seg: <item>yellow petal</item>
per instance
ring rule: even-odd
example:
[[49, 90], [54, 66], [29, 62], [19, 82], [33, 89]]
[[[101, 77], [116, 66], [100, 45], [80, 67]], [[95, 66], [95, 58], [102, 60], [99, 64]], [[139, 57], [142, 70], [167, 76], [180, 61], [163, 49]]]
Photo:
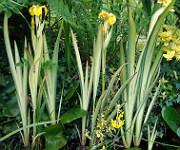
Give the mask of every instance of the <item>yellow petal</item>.
[[177, 45], [173, 43], [172, 47], [172, 51], [173, 49], [176, 53], [180, 53], [180, 45]]
[[117, 129], [122, 127], [124, 124], [124, 120], [111, 120], [111, 125], [112, 127]]
[[98, 18], [100, 19], [101, 18], [106, 21], [106, 19], [107, 21], [109, 17], [109, 13], [103, 10], [99, 13]]
[[168, 53], [162, 55], [166, 58], [167, 62], [168, 61], [172, 60], [175, 55], [175, 51], [168, 51], [166, 52]]
[[38, 4], [34, 10], [34, 14], [37, 16], [43, 15], [42, 14], [42, 9]]
[[167, 52], [171, 50], [168, 46], [163, 46], [162, 50], [163, 48], [163, 51]]
[[179, 61], [180, 59], [180, 53], [177, 53], [176, 56], [176, 60]]
[[163, 32], [159, 33], [159, 35], [161, 39], [163, 42], [167, 42], [171, 41], [173, 37], [172, 36], [172, 32], [170, 31], [165, 31], [167, 32]]
[[47, 15], [48, 11], [47, 7], [44, 5], [42, 6], [41, 7], [43, 11], [45, 16]]
[[116, 20], [116, 18], [114, 14], [110, 13], [109, 16], [108, 21], [108, 25], [111, 26], [114, 24], [115, 24]]
[[32, 5], [29, 9], [29, 14], [32, 16], [36, 15], [34, 14], [34, 10], [36, 6], [34, 5]]
[[123, 118], [124, 112], [122, 112], [118, 114], [117, 113], [116, 120], [121, 120], [119, 119]]

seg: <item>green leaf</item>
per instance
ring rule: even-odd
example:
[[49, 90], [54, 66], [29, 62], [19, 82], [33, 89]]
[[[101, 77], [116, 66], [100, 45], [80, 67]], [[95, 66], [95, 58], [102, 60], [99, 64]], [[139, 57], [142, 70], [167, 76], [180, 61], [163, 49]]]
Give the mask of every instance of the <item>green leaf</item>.
[[65, 135], [63, 133], [63, 129], [62, 125], [58, 124], [54, 125], [52, 125], [46, 128], [45, 131], [46, 132], [45, 137], [46, 141], [45, 146], [45, 150], [58, 150], [66, 145], [67, 141], [67, 139]]
[[54, 12], [57, 16], [57, 17], [61, 17], [60, 16], [67, 22], [75, 27], [76, 25], [72, 15], [71, 14], [69, 10], [68, 5], [67, 5], [62, 1], [64, 0], [55, 0], [51, 1], [53, 0], [49, 0], [47, 1], [50, 7]]
[[[10, 99], [7, 103], [7, 101], [4, 103], [2, 109], [3, 107], [2, 111], [2, 115], [8, 117], [17, 117], [15, 116], [19, 115], [19, 111], [18, 104], [16, 100], [16, 98], [12, 97], [12, 99]], [[1, 103], [2, 105], [2, 102]]]
[[179, 83], [175, 83], [176, 89], [180, 89], [180, 83], [178, 82]]
[[50, 70], [52, 70], [55, 66], [55, 62], [54, 64], [51, 60], [49, 61], [45, 61], [43, 64], [43, 68], [45, 71]]
[[176, 132], [176, 133], [180, 138], [180, 127], [179, 127]]
[[79, 86], [79, 83], [75, 83], [77, 84], [73, 85], [73, 87], [69, 88], [66, 95], [65, 96], [64, 101], [66, 101], [70, 99], [71, 99], [71, 98], [74, 94], [76, 90]]
[[176, 102], [179, 103], [180, 103], [180, 95], [178, 95], [176, 99]]
[[152, 14], [151, 13], [151, 10], [152, 2], [149, 0], [142, 0], [143, 6], [143, 8], [148, 15]]
[[75, 107], [71, 109], [65, 113], [60, 117], [61, 122], [64, 124], [69, 123], [73, 121], [86, 115], [86, 111], [85, 111], [79, 107]]
[[167, 124], [170, 128], [172, 130], [176, 133], [178, 132], [179, 134], [179, 129], [178, 129], [180, 126], [180, 113], [179, 115], [175, 108], [169, 106], [165, 106], [165, 108], [164, 106], [161, 113], [163, 118]]

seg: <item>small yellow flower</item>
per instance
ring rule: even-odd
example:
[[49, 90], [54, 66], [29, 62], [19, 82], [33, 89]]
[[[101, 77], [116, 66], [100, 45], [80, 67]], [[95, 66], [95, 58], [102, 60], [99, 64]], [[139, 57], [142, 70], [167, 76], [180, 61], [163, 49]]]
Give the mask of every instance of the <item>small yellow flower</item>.
[[168, 6], [171, 2], [173, 0], [158, 0], [157, 3], [162, 4], [164, 6]]
[[177, 45], [173, 43], [172, 47], [172, 51], [173, 49], [176, 53], [180, 53], [180, 45]]
[[177, 53], [176, 56], [176, 60], [179, 61], [180, 59], [180, 53]]
[[106, 147], [105, 146], [101, 146], [103, 147], [99, 150], [106, 150]]
[[179, 39], [180, 35], [180, 29], [179, 29], [175, 26], [167, 25], [163, 25], [163, 29], [166, 31], [159, 33], [159, 36], [163, 44], [163, 48], [162, 48], [166, 53], [162, 55], [168, 60], [168, 61], [173, 59], [175, 57], [179, 62], [180, 58], [180, 37]]
[[111, 120], [111, 125], [112, 127], [117, 129], [121, 128], [124, 124], [124, 120]]
[[161, 93], [160, 98], [161, 96], [164, 101], [167, 97], [167, 96], [166, 92], [162, 92], [164, 93]]
[[159, 82], [163, 84], [168, 83], [168, 79], [167, 81], [164, 77], [158, 81], [161, 81]]
[[123, 118], [124, 112], [122, 112], [118, 114], [117, 113], [116, 120], [121, 120], [119, 119]]
[[104, 135], [101, 130], [96, 130], [96, 137], [99, 138], [103, 138], [104, 136]]
[[113, 128], [117, 128], [117, 129], [122, 127], [124, 124], [124, 120], [120, 120], [123, 118], [124, 112], [119, 112], [121, 113], [117, 113], [116, 118], [116, 120], [111, 119], [113, 120], [111, 120], [111, 125]]
[[90, 132], [86, 129], [85, 132], [85, 137], [91, 140]]
[[[177, 44], [175, 45], [180, 46], [180, 38], [178, 38], [174, 40], [174, 44]], [[179, 36], [180, 36], [180, 35], [179, 34]]]
[[171, 41], [173, 37], [172, 36], [172, 32], [170, 31], [165, 31], [167, 32], [163, 32], [159, 33], [159, 35], [161, 39], [163, 42], [167, 42]]
[[106, 19], [107, 21], [109, 17], [109, 13], [103, 10], [99, 13], [98, 18], [101, 19], [101, 18], [106, 21]]
[[109, 16], [109, 17], [107, 21], [109, 26], [113, 26], [111, 25], [115, 24], [116, 20], [116, 18], [114, 14], [110, 13]]
[[168, 51], [166, 52], [168, 53], [162, 55], [166, 58], [167, 62], [168, 61], [172, 60], [175, 55], [175, 51]]
[[172, 50], [168, 47], [168, 44], [167, 46], [163, 46], [162, 50], [163, 48], [163, 51], [167, 52]]

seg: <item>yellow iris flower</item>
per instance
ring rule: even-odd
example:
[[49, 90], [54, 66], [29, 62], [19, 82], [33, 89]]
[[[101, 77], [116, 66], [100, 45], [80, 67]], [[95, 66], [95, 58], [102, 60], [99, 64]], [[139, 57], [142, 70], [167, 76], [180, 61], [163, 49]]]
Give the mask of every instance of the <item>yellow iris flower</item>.
[[33, 5], [33, 6], [29, 8], [29, 14], [32, 16], [38, 16], [42, 15], [42, 8], [38, 5]]
[[46, 6], [32, 5], [29, 9], [29, 14], [32, 16], [42, 16], [43, 11], [45, 15], [46, 15], [48, 11]]
[[108, 25], [108, 27], [111, 27], [114, 23], [115, 25], [116, 20], [116, 16], [114, 14], [110, 13], [109, 13], [106, 11], [102, 10], [99, 14], [98, 17], [99, 19], [103, 19]]

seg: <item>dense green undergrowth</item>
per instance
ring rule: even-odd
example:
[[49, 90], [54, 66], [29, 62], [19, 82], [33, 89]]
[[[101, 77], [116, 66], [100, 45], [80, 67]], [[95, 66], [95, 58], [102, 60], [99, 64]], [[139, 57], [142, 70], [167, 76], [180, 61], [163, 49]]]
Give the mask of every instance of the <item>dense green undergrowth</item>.
[[178, 0], [149, 0], [124, 0], [120, 1], [112, 0], [51, 0], [0, 0], [0, 46], [1, 50], [0, 59], [0, 150], [13, 149], [46, 149], [83, 150], [90, 149], [94, 150], [129, 149], [157, 149], [178, 150], [180, 146], [180, 68], [179, 62], [180, 56], [180, 4]]

